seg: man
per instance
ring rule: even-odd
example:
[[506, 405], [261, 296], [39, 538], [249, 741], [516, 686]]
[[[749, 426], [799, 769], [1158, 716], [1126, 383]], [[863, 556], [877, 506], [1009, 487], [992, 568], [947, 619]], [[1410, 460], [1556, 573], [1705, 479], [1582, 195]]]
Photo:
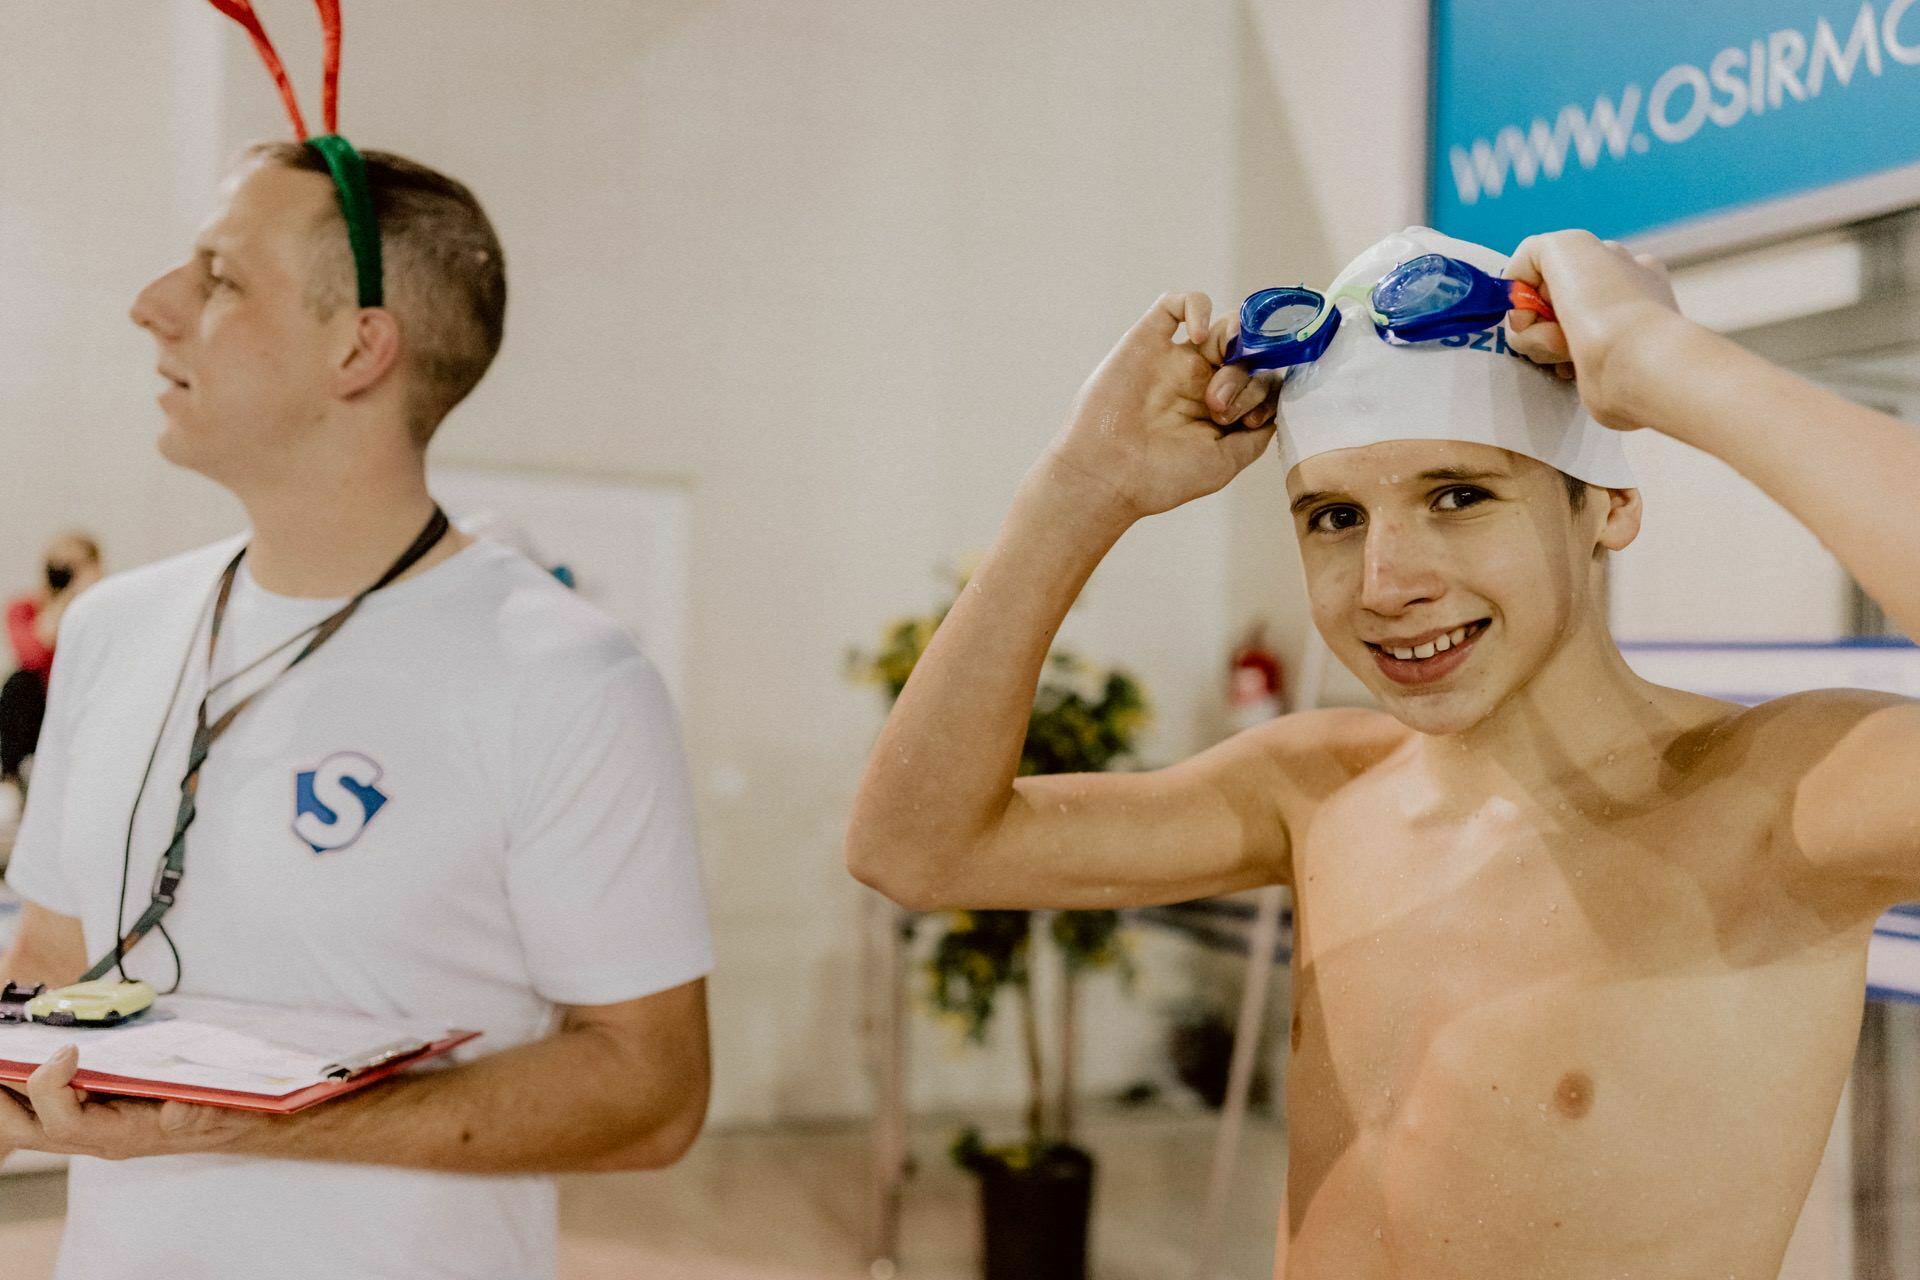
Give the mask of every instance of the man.
[[[1603, 559], [1636, 535], [1641, 499], [1616, 466], [1614, 429], [1656, 428], [1718, 454], [1802, 517], [1896, 619], [1920, 626], [1920, 523], [1910, 517], [1920, 449], [1910, 430], [1777, 370], [1679, 316], [1661, 274], [1583, 233], [1557, 233], [1521, 247], [1510, 273], [1543, 286], [1559, 322], [1515, 318], [1485, 343], [1389, 347], [1356, 308], [1319, 365], [1292, 372], [1278, 402], [1293, 510], [1316, 627], [1382, 707], [1288, 715], [1159, 773], [1014, 778], [1030, 693], [1053, 630], [1100, 557], [1134, 521], [1220, 488], [1267, 444], [1265, 387], [1219, 359], [1233, 325], [1210, 326], [1204, 295], [1169, 295], [1133, 328], [1086, 384], [1065, 429], [1023, 484], [997, 545], [930, 646], [874, 751], [853, 817], [849, 865], [863, 879], [911, 907], [1116, 907], [1288, 883], [1296, 896], [1288, 1183], [1279, 1271], [1295, 1280], [1775, 1276], [1822, 1151], [1856, 1042], [1870, 929], [1883, 907], [1920, 895], [1920, 708], [1882, 694], [1831, 690], [1748, 709], [1644, 682], [1624, 663], [1605, 626]], [[1498, 270], [1499, 256], [1418, 230], [1364, 256], [1337, 283], [1365, 283], [1423, 251], [1449, 252]], [[1506, 344], [1577, 379], [1571, 384], [1501, 350]]]
[[711, 964], [684, 765], [668, 700], [654, 670], [612, 622], [511, 550], [450, 532], [391, 585], [373, 592], [311, 658], [287, 669], [298, 648], [247, 668], [375, 582], [409, 543], [432, 541], [423, 452], [437, 424], [481, 378], [499, 345], [506, 294], [501, 248], [467, 188], [421, 165], [377, 151], [365, 155], [385, 253], [386, 306], [355, 306], [354, 265], [334, 185], [312, 147], [280, 143], [252, 149], [187, 261], [150, 283], [131, 311], [159, 349], [164, 455], [235, 493], [252, 525], [209, 659], [210, 597], [239, 540], [106, 580], [67, 615], [37, 775], [8, 880], [29, 905], [0, 975], [21, 982], [73, 982], [141, 910], [171, 827], [198, 702], [211, 685], [210, 718], [260, 690], [212, 747], [201, 774], [177, 908], [122, 963], [126, 972], [191, 993], [417, 1017], [486, 1033], [455, 1067], [411, 1074], [292, 1118], [87, 1097], [67, 1086], [75, 1061], [56, 1057], [15, 1100], [0, 1094], [0, 1145], [74, 1154], [60, 1275], [78, 1280], [148, 1277], [536, 1277], [555, 1267], [555, 1171], [657, 1168], [677, 1160], [701, 1127], [709, 1081], [703, 979]]

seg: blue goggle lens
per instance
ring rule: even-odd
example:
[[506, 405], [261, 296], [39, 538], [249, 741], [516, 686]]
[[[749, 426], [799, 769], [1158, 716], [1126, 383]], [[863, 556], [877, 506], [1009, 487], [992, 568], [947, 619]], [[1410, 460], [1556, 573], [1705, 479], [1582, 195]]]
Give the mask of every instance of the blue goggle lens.
[[1264, 337], [1283, 337], [1295, 334], [1309, 325], [1319, 313], [1320, 307], [1312, 303], [1298, 302], [1287, 304], [1273, 311], [1262, 319], [1259, 331]]
[[1373, 308], [1386, 317], [1390, 323], [1417, 319], [1441, 313], [1458, 304], [1472, 291], [1474, 282], [1462, 264], [1439, 254], [1427, 254], [1401, 265], [1381, 280], [1372, 293]]
[[1260, 291], [1250, 302], [1247, 328], [1253, 333], [1268, 339], [1282, 339], [1294, 336], [1311, 324], [1321, 311], [1324, 302], [1320, 294], [1302, 288], [1286, 288]]

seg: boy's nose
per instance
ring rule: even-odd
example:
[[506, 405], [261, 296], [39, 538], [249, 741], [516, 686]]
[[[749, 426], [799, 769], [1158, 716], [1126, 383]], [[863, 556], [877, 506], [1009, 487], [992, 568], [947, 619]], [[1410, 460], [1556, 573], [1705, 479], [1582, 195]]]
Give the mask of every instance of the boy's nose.
[[1444, 582], [1429, 556], [1425, 555], [1418, 535], [1396, 527], [1389, 521], [1376, 521], [1367, 529], [1360, 602], [1363, 608], [1382, 616], [1397, 616], [1420, 604], [1438, 600], [1445, 592]]

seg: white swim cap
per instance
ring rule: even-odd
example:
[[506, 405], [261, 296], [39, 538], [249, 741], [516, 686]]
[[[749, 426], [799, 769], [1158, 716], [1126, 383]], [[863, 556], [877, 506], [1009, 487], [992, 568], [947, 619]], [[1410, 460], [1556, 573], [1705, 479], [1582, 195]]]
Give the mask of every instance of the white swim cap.
[[[1376, 332], [1365, 307], [1351, 300], [1338, 303], [1343, 312], [1340, 330], [1319, 360], [1286, 372], [1277, 414], [1279, 444], [1286, 471], [1316, 454], [1398, 440], [1454, 440], [1491, 445], [1533, 458], [1601, 488], [1629, 488], [1635, 485], [1618, 433], [1603, 427], [1586, 414], [1573, 384], [1507, 350], [1503, 325], [1455, 346], [1438, 341], [1407, 345], [1389, 344]], [[1331, 292], [1356, 282], [1369, 285], [1402, 263], [1426, 253], [1441, 253], [1500, 276], [1509, 260], [1504, 254], [1421, 227], [1410, 227], [1375, 244], [1351, 261], [1334, 281]]]

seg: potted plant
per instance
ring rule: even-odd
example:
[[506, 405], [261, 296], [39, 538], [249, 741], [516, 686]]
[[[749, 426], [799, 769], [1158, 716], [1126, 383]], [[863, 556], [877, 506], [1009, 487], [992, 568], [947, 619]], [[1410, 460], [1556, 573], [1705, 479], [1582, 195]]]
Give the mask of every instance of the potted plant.
[[[1092, 1155], [1076, 1143], [1075, 1096], [1078, 987], [1083, 974], [1103, 967], [1129, 974], [1119, 915], [1114, 911], [951, 911], [923, 918], [916, 932], [933, 934], [926, 966], [929, 1005], [955, 1023], [969, 1041], [982, 1043], [1007, 991], [1016, 1001], [1028, 1085], [1022, 1135], [1010, 1142], [988, 1144], [973, 1126], [961, 1133], [952, 1148], [957, 1161], [981, 1180], [985, 1280], [1084, 1280], [1095, 1170]], [[1048, 656], [1030, 716], [1019, 772], [1023, 775], [1106, 770], [1130, 762], [1148, 713], [1139, 684], [1123, 670], [1099, 671], [1071, 654], [1057, 652]], [[881, 687], [891, 706], [950, 605], [931, 614], [901, 619], [887, 629], [879, 650], [851, 654], [849, 668], [856, 677]], [[1032, 980], [1036, 947], [1054, 947], [1060, 962], [1059, 1006], [1052, 1030], [1054, 1088], [1049, 1098], [1041, 1016]]]

